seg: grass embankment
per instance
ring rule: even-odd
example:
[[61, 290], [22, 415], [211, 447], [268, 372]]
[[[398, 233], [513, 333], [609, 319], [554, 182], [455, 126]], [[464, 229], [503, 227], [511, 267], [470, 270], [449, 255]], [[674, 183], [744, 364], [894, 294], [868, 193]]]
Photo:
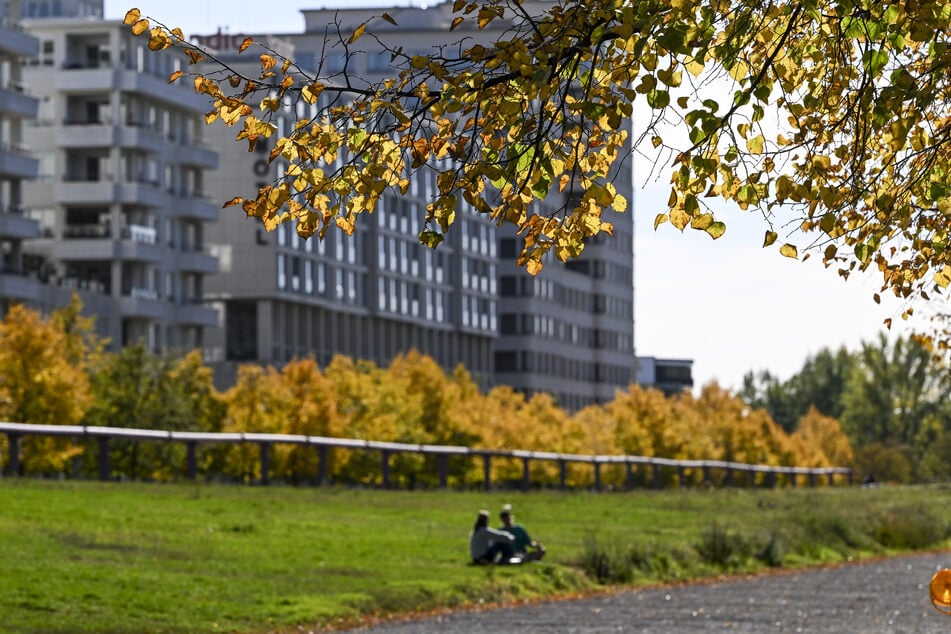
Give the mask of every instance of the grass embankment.
[[[949, 546], [950, 487], [754, 491], [732, 490], [613, 493], [480, 493], [238, 487], [226, 486], [0, 480], [0, 632], [249, 632], [296, 631], [295, 625], [332, 626], [365, 616], [585, 592], [602, 587], [599, 582], [636, 584], [838, 561], [913, 549]], [[468, 566], [467, 535], [479, 507], [496, 513], [504, 502], [512, 502], [516, 516], [550, 549], [546, 561], [517, 568]]]

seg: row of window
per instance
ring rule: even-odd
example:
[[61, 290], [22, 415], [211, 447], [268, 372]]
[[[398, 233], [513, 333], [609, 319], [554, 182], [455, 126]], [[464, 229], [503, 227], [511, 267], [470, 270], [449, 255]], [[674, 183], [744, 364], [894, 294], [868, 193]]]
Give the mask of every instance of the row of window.
[[279, 290], [296, 292], [305, 295], [329, 298], [350, 305], [366, 306], [366, 274], [352, 270], [330, 266], [326, 263], [281, 253], [277, 255], [277, 286]]
[[503, 335], [528, 335], [555, 340], [580, 347], [596, 349], [608, 349], [626, 352], [633, 352], [633, 336], [625, 333], [585, 327], [553, 317], [535, 314], [515, 314], [507, 313], [501, 315], [499, 332]]
[[631, 319], [633, 315], [633, 302], [625, 298], [579, 290], [561, 284], [551, 279], [544, 279], [523, 275], [521, 276], [502, 276], [499, 281], [499, 295], [503, 297], [532, 297], [556, 303], [565, 308], [625, 319]]
[[495, 353], [495, 372], [502, 373], [530, 372], [579, 381], [603, 383], [626, 387], [633, 379], [634, 373], [632, 367], [613, 364], [591, 362], [567, 358], [556, 354], [525, 351], [500, 351]]

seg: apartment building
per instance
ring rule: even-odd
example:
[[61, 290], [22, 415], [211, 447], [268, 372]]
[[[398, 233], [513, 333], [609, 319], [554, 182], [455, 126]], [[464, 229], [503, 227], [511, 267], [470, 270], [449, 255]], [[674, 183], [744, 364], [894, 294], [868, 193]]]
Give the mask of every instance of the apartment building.
[[[435, 184], [425, 174], [414, 180], [407, 196], [388, 196], [374, 216], [364, 218], [352, 239], [331, 231], [324, 242], [299, 239], [289, 223], [270, 235], [239, 211], [223, 212], [215, 232], [222, 263], [221, 274], [208, 280], [208, 294], [220, 302], [225, 324], [219, 349], [223, 366], [246, 360], [280, 364], [295, 356], [313, 355], [325, 363], [335, 352], [385, 363], [395, 354], [413, 347], [433, 356], [448, 370], [461, 362], [486, 385], [507, 384], [525, 392], [549, 391], [569, 410], [613, 398], [616, 389], [625, 389], [635, 378], [633, 306], [633, 214], [606, 214], [617, 230], [613, 238], [590, 240], [581, 259], [564, 265], [551, 258], [536, 278], [515, 265], [519, 239], [462, 203], [448, 239], [434, 251], [421, 246], [416, 238]], [[308, 73], [332, 78], [346, 66], [351, 77], [377, 80], [392, 72], [389, 53], [372, 37], [359, 40], [359, 51], [348, 59], [334, 43], [354, 29], [382, 9], [303, 9], [305, 32], [276, 34], [284, 49]], [[450, 32], [451, 2], [425, 8], [395, 7], [386, 10], [399, 26], [377, 20], [373, 32], [389, 46], [402, 46], [405, 52], [427, 54], [461, 39], [461, 31]], [[209, 178], [209, 189], [221, 200], [248, 194], [275, 177], [281, 165], [267, 165], [265, 147], [256, 156], [232, 147], [235, 132], [221, 126], [214, 134], [224, 168]], [[247, 35], [260, 42], [270, 36], [264, 34], [224, 34], [220, 32], [194, 38], [206, 45], [232, 52]], [[618, 166], [614, 185], [632, 201], [633, 195], [631, 167], [625, 160]], [[506, 25], [500, 21], [484, 31], [465, 31], [470, 42], [499, 36]], [[544, 205], [556, 208], [563, 201], [549, 200]]]
[[39, 224], [26, 216], [23, 197], [23, 182], [37, 178], [38, 161], [27, 153], [24, 143], [23, 132], [25, 123], [36, 118], [39, 100], [28, 93], [22, 79], [21, 60], [36, 57], [39, 51], [38, 40], [23, 30], [19, 23], [19, 5], [13, 2], [12, 9], [0, 23], [0, 255], [0, 315], [5, 314], [11, 303], [23, 303], [35, 306], [40, 301], [42, 286], [37, 278], [29, 276], [24, 260], [23, 242], [39, 236]]
[[33, 41], [39, 41], [38, 54], [23, 67], [23, 80], [40, 99], [38, 114], [25, 133], [39, 163], [37, 178], [23, 182], [23, 197], [38, 233], [22, 243], [23, 257], [32, 272], [48, 290], [44, 308], [52, 308], [77, 291], [114, 348], [142, 341], [152, 350], [202, 348], [205, 330], [217, 324], [217, 311], [204, 304], [205, 278], [218, 270], [217, 260], [206, 247], [206, 225], [217, 220], [219, 204], [207, 197], [205, 173], [217, 167], [217, 153], [201, 141], [207, 102], [185, 86], [167, 84], [168, 75], [182, 64], [178, 55], [148, 51], [146, 38], [135, 38], [121, 22], [52, 15], [54, 8], [68, 15], [85, 15], [97, 8], [101, 17], [101, 1], [77, 0], [60, 3], [33, 2], [32, 18], [22, 20]]

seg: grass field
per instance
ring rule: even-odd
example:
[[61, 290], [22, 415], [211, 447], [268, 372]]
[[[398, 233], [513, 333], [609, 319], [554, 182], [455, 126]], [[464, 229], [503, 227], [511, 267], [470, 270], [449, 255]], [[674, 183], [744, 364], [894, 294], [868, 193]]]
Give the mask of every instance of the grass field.
[[[145, 632], [292, 632], [299, 626], [328, 628], [352, 623], [362, 617], [587, 592], [613, 584], [639, 584], [759, 570], [771, 566], [800, 566], [924, 548], [950, 547], [951, 487], [675, 491], [616, 493], [419, 492], [332, 488], [248, 487], [218, 485], [69, 482], [0, 479], [0, 633]], [[506, 501], [513, 504], [515, 514], [548, 549], [546, 561], [519, 567], [476, 567], [468, 564], [467, 536], [478, 509], [487, 508], [495, 514]]]

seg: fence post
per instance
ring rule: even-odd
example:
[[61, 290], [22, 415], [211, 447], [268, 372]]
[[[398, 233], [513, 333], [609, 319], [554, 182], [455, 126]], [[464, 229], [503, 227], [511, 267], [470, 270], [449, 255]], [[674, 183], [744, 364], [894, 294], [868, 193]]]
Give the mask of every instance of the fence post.
[[269, 485], [270, 481], [269, 468], [270, 470], [270, 443], [266, 442], [259, 443], [260, 454], [261, 474], [260, 485]]
[[446, 454], [436, 454], [436, 461], [439, 483], [439, 488], [443, 489], [447, 488], [448, 480], [448, 460], [449, 456]]
[[108, 436], [100, 436], [98, 440], [99, 449], [98, 458], [99, 477], [100, 481], [108, 481], [110, 474], [110, 447], [109, 449], [110, 439]]
[[710, 466], [706, 464], [702, 466], [703, 478], [703, 484], [706, 486], [712, 486], [712, 482], [711, 471]]
[[651, 465], [652, 467], [652, 488], [656, 489], [660, 489], [660, 465], [655, 463]]
[[530, 471], [530, 458], [526, 457], [522, 458], [523, 463], [522, 486], [523, 491], [529, 491], [531, 486]]
[[327, 485], [329, 478], [329, 448], [325, 445], [320, 445], [317, 447], [318, 453], [318, 485]]
[[815, 472], [814, 471], [810, 471], [808, 475], [808, 485], [811, 489], [816, 487], [816, 482], [817, 476]]
[[834, 486], [834, 473], [830, 471], [827, 475], [827, 479], [828, 485], [830, 487]]
[[559, 467], [559, 485], [561, 490], [567, 490], [567, 461], [563, 459], [558, 459]]
[[795, 474], [794, 472], [789, 474], [789, 479], [791, 488], [796, 488], [797, 486], [797, 481], [798, 477], [796, 473]]
[[197, 441], [188, 441], [186, 444], [187, 455], [186, 453], [187, 475], [188, 480], [195, 480], [197, 476]]
[[599, 492], [602, 490], [601, 473], [601, 463], [595, 460], [593, 463], [594, 470], [595, 490]]
[[634, 486], [634, 474], [633, 463], [629, 461], [625, 462], [626, 468], [626, 472], [625, 487], [627, 491], [633, 490]]
[[491, 456], [488, 454], [483, 454], [483, 462], [484, 484], [484, 490], [488, 491], [491, 490]]
[[677, 465], [678, 483], [678, 488], [686, 488], [685, 467], [681, 465]]
[[7, 468], [7, 475], [15, 477], [19, 475], [20, 465], [20, 434], [12, 432], [7, 433], [9, 457]]
[[734, 469], [729, 466], [725, 468], [725, 474], [723, 483], [724, 487], [729, 487], [733, 485]]
[[386, 489], [390, 489], [390, 451], [385, 449], [381, 450], [381, 467], [382, 487]]

